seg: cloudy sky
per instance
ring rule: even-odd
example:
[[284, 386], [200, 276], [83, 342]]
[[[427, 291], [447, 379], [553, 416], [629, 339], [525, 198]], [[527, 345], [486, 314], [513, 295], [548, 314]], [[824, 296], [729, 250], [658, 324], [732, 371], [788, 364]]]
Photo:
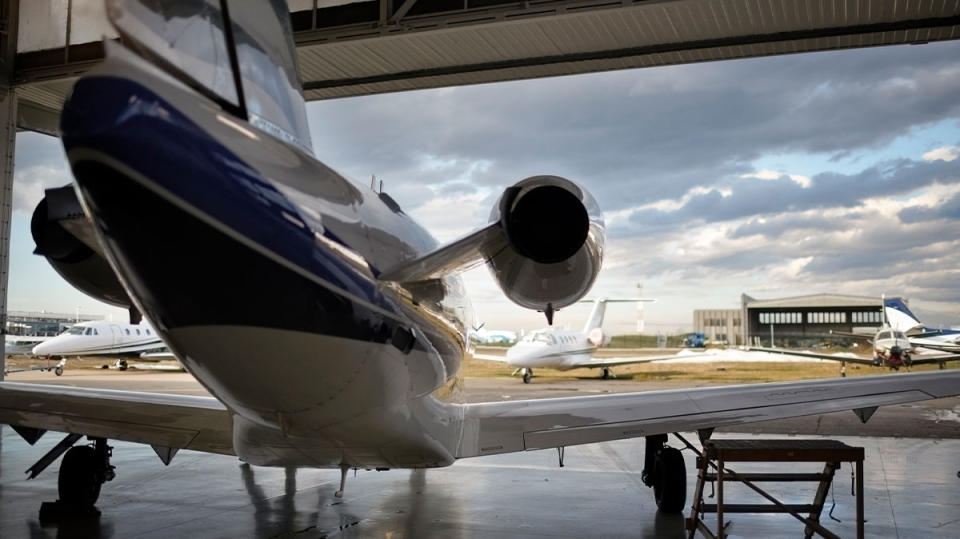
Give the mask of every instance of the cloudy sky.
[[[694, 308], [737, 308], [741, 292], [762, 298], [829, 292], [868, 295], [903, 295], [929, 324], [960, 325], [960, 41], [655, 68], [335, 100], [308, 104], [314, 145], [319, 159], [364, 185], [373, 173], [385, 182], [385, 190], [441, 240], [450, 240], [483, 225], [496, 198], [506, 186], [533, 174], [556, 174], [577, 181], [595, 194], [607, 221], [607, 257], [593, 295], [634, 296], [641, 281], [644, 295], [659, 299], [644, 310], [647, 332], [689, 329]], [[45, 187], [70, 181], [58, 141], [37, 135], [20, 134], [17, 142], [14, 227], [11, 253], [10, 308], [122, 314], [75, 293], [30, 251], [29, 214]], [[502, 297], [484, 268], [465, 275], [479, 319], [492, 328], [531, 329], [543, 325], [542, 316], [514, 307]], [[611, 309], [607, 327], [617, 333], [636, 329], [637, 308], [621, 305]], [[558, 314], [558, 323], [580, 327], [588, 309], [582, 305]]]

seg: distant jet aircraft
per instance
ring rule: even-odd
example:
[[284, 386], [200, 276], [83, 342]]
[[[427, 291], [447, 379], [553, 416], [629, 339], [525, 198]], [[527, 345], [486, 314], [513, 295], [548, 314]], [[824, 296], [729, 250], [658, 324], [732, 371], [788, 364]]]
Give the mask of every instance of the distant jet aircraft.
[[[166, 351], [166, 347], [155, 330], [148, 323], [134, 324], [122, 324], [109, 321], [89, 321], [75, 324], [65, 332], [38, 344], [32, 349], [32, 353], [37, 356], [73, 357], [115, 355], [134, 357], [139, 357], [144, 353]], [[126, 359], [122, 358], [117, 362], [122, 371], [128, 367]]]
[[470, 335], [471, 340], [478, 344], [511, 344], [517, 341], [517, 336], [516, 332], [505, 330], [487, 330], [481, 326], [472, 331]]
[[611, 336], [602, 329], [606, 306], [613, 302], [648, 302], [653, 300], [641, 298], [629, 299], [614, 299], [600, 298], [596, 303], [582, 331], [568, 331], [556, 328], [548, 328], [530, 332], [515, 345], [508, 350], [505, 356], [500, 356], [485, 354], [474, 354], [474, 358], [508, 363], [517, 368], [522, 377], [524, 383], [530, 383], [534, 368], [550, 368], [560, 370], [568, 370], [578, 368], [600, 368], [602, 379], [609, 379], [612, 374], [610, 369], [614, 366], [649, 362], [674, 358], [675, 355], [617, 358], [593, 358], [595, 350], [610, 343]]
[[31, 354], [35, 346], [52, 338], [51, 336], [46, 336], [10, 335], [5, 335], [5, 355], [8, 356], [22, 354]]
[[349, 469], [448, 467], [458, 459], [641, 437], [646, 438], [643, 479], [663, 512], [679, 512], [685, 507], [686, 471], [679, 448], [667, 446], [667, 433], [696, 430], [707, 436], [715, 427], [945, 397], [960, 394], [960, 372], [701, 388], [504, 402], [463, 403], [461, 367], [466, 351], [471, 309], [458, 272], [485, 263], [508, 299], [548, 316], [582, 298], [592, 287], [602, 264], [605, 231], [601, 211], [590, 193], [572, 181], [549, 175], [529, 177], [505, 188], [486, 225], [452, 243], [441, 245], [388, 195], [349, 181], [319, 160], [311, 143], [287, 3], [281, 0], [250, 2], [157, 2], [110, 0], [106, 13], [122, 39], [104, 41], [105, 57], [75, 82], [61, 114], [62, 141], [77, 184], [61, 192], [61, 204], [38, 206], [31, 224], [38, 249], [70, 283], [93, 296], [135, 304], [211, 397], [0, 382], [0, 420], [32, 443], [49, 430], [68, 433], [29, 469], [32, 478], [62, 455], [54, 514], [91, 515], [103, 484], [115, 477], [110, 438], [151, 445], [164, 464], [184, 449], [231, 455], [255, 466], [338, 468], [341, 497]]

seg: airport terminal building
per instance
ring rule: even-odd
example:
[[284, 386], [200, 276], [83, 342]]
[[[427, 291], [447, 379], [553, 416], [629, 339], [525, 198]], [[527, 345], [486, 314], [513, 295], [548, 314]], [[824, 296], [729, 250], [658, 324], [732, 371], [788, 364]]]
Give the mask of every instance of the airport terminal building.
[[9, 311], [5, 328], [6, 334], [13, 335], [49, 336], [58, 335], [66, 328], [77, 322], [101, 320], [105, 317], [98, 315], [94, 315], [59, 313], [54, 313], [42, 311]]
[[741, 295], [741, 314], [743, 322], [741, 338], [745, 344], [764, 346], [811, 346], [826, 340], [834, 340], [829, 331], [873, 333], [883, 324], [882, 304], [880, 298], [875, 296], [859, 296], [823, 293], [811, 295], [761, 300], [745, 294]]

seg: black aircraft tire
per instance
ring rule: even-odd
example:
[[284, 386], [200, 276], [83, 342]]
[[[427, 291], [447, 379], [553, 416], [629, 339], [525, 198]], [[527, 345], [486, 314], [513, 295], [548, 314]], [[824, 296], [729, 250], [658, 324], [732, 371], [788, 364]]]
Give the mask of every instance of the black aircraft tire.
[[610, 375], [609, 370], [607, 369], [602, 369], [602, 379], [606, 380], [609, 379]]
[[657, 455], [655, 459], [653, 484], [656, 503], [660, 512], [669, 513], [675, 513], [682, 512], [686, 502], [686, 476], [685, 465], [680, 449], [665, 447]]
[[523, 383], [528, 384], [529, 384], [532, 377], [532, 375], [530, 371], [529, 370], [525, 370], [522, 375]]
[[102, 484], [98, 479], [95, 471], [96, 465], [95, 448], [88, 446], [74, 446], [64, 456], [60, 468], [58, 482], [58, 491], [61, 502], [83, 507], [94, 506], [99, 496]]
[[54, 370], [55, 375], [57, 376], [61, 376], [63, 373], [63, 368], [58, 366]]

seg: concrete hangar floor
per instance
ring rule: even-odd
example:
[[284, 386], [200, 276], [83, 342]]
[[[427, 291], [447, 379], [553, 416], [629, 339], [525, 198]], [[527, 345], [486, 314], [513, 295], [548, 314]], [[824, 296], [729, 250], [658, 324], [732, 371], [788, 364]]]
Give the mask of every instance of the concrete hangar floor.
[[[57, 465], [52, 466], [31, 482], [22, 473], [61, 438], [52, 432], [31, 447], [7, 426], [0, 437], [0, 537], [562, 537], [685, 537], [683, 516], [658, 514], [650, 489], [642, 485], [643, 441], [631, 440], [566, 448], [564, 468], [558, 467], [556, 451], [539, 451], [463, 460], [448, 468], [428, 470], [361, 471], [348, 477], [345, 497], [334, 498], [340, 476], [337, 470], [263, 468], [247, 466], [235, 458], [183, 451], [165, 468], [149, 446], [112, 441], [117, 478], [104, 485], [98, 506], [103, 512], [99, 519], [51, 524], [38, 520], [40, 503], [57, 498]], [[960, 537], [960, 399], [955, 398], [880, 409], [870, 423], [861, 426], [851, 412], [773, 423], [744, 425], [739, 432], [717, 432], [714, 437], [735, 438], [780, 437], [816, 438], [815, 432], [865, 449], [866, 536], [891, 537]], [[525, 387], [512, 377], [467, 379], [468, 399], [525, 398], [583, 393], [650, 389], [650, 383], [591, 380], [551, 380]], [[59, 379], [47, 373], [23, 373], [17, 380], [196, 394], [204, 392], [188, 374], [69, 370]], [[850, 465], [845, 465], [837, 474], [820, 522], [843, 538], [855, 534], [855, 503], [851, 491]], [[785, 515], [729, 515], [732, 537], [795, 537], [803, 534], [802, 524]], [[815, 484], [772, 484], [769, 492], [786, 503], [810, 503]], [[684, 450], [688, 479], [688, 504], [695, 480], [695, 457]], [[728, 486], [727, 502], [757, 503], [757, 498]], [[783, 465], [752, 465], [748, 471], [772, 471]], [[832, 521], [826, 514], [834, 503], [832, 515], [842, 522]], [[870, 435], [837, 437], [838, 432]]]

